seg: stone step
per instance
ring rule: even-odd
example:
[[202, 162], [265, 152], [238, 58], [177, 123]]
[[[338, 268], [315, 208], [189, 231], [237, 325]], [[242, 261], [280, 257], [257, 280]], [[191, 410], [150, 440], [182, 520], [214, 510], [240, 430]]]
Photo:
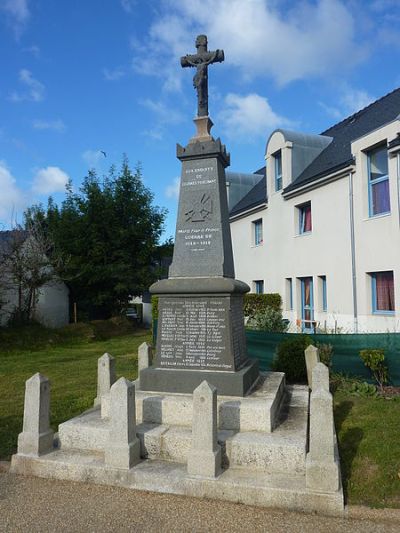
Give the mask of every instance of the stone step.
[[188, 476], [185, 465], [167, 461], [144, 460], [127, 472], [104, 465], [103, 454], [91, 452], [81, 452], [74, 450], [57, 450], [41, 457], [13, 455], [11, 471], [20, 474], [28, 473], [39, 477], [106, 484], [140, 490], [224, 500], [250, 505], [302, 511], [338, 515], [343, 514], [343, 490], [332, 493], [321, 493], [307, 489], [305, 474], [268, 474], [237, 468], [225, 469], [217, 479], [208, 479]]
[[[283, 373], [275, 372], [263, 372], [261, 376], [259, 382], [250, 396], [242, 398], [223, 396], [218, 396], [218, 428], [227, 430], [272, 432], [278, 420], [280, 408], [285, 394], [285, 377]], [[177, 425], [191, 427], [192, 423], [192, 395], [186, 394], [163, 394], [138, 390], [137, 386], [136, 395], [136, 412], [138, 424], [145, 423], [167, 425]]]
[[[304, 471], [307, 439], [307, 414], [308, 388], [289, 388], [274, 433], [218, 429], [218, 440], [222, 448], [223, 462], [225, 466], [243, 467], [266, 472], [293, 472], [300, 473]], [[137, 434], [141, 444], [141, 455], [150, 459], [186, 463], [191, 444], [191, 428], [186, 426], [149, 423], [145, 422], [137, 425]], [[95, 408], [59, 426], [59, 440], [61, 449], [75, 449], [104, 451], [109, 433], [109, 420], [100, 418], [100, 410]]]

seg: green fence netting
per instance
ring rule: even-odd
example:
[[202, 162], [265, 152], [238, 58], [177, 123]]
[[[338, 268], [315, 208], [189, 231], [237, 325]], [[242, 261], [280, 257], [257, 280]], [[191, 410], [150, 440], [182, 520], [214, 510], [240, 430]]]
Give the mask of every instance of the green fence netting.
[[[361, 378], [370, 381], [370, 373], [363, 363], [359, 355], [360, 350], [370, 348], [380, 348], [384, 349], [392, 385], [400, 386], [400, 333], [375, 333], [373, 334], [312, 334], [313, 344], [317, 343], [329, 344], [333, 345], [333, 371]], [[260, 331], [246, 330], [248, 355], [259, 360], [261, 369], [270, 371], [276, 348], [279, 343], [296, 335], [288, 333], [268, 333]]]
[[[400, 333], [372, 333], [370, 334], [312, 334], [313, 344], [317, 343], [329, 344], [333, 345], [333, 371], [342, 373], [350, 376], [359, 377], [366, 381], [370, 381], [370, 374], [359, 356], [360, 350], [370, 348], [380, 348], [384, 349], [392, 385], [400, 386]], [[259, 359], [261, 370], [270, 370], [275, 353], [276, 348], [279, 343], [296, 335], [295, 333], [269, 333], [260, 331], [246, 330], [248, 356]], [[157, 331], [157, 320], [153, 320], [153, 341], [155, 346]]]

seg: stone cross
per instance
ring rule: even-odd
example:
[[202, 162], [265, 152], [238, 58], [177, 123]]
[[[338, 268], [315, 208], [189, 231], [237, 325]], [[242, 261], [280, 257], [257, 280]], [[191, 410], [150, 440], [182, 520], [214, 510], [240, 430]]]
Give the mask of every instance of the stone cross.
[[208, 116], [208, 65], [218, 62], [224, 62], [224, 51], [218, 49], [212, 52], [207, 50], [207, 35], [199, 35], [196, 39], [195, 45], [197, 49], [197, 54], [191, 55], [186, 55], [181, 58], [181, 67], [196, 67], [197, 71], [193, 79], [193, 87], [197, 90], [198, 108], [197, 116], [199, 117]]
[[26, 381], [24, 410], [23, 429], [18, 438], [18, 454], [39, 456], [53, 449], [53, 438], [54, 434], [50, 427], [50, 383], [48, 378], [39, 373], [37, 373]]
[[217, 441], [217, 389], [204, 380], [193, 392], [193, 411], [192, 434], [192, 442], [191, 449], [188, 455], [188, 474], [191, 475], [212, 478], [217, 477], [221, 472], [221, 448]]

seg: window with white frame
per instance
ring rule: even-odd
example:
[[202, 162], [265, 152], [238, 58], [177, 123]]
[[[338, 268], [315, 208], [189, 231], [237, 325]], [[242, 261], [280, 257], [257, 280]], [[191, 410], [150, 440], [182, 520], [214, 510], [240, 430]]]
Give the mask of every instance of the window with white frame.
[[299, 218], [299, 234], [311, 233], [312, 229], [312, 225], [311, 206], [311, 202], [308, 202], [301, 205], [297, 206]]
[[372, 216], [380, 215], [390, 213], [390, 194], [389, 187], [388, 164], [387, 146], [381, 146], [367, 152], [368, 174], [369, 215]]
[[280, 150], [273, 155], [275, 164], [275, 191], [278, 191], [282, 189], [282, 154]]
[[254, 292], [257, 294], [263, 294], [264, 292], [264, 281], [262, 280], [257, 280], [253, 281]]
[[394, 289], [394, 280], [393, 271], [384, 271], [378, 272], [370, 273], [372, 284], [372, 312], [378, 314], [394, 314], [395, 310]]
[[253, 236], [253, 242], [255, 246], [257, 246], [263, 244], [263, 224], [262, 219], [258, 219], [258, 220], [252, 222]]

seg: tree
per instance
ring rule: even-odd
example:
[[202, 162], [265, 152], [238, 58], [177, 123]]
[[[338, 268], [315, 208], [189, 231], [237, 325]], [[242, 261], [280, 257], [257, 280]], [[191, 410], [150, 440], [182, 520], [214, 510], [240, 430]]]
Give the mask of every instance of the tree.
[[[35, 317], [35, 311], [40, 289], [45, 285], [57, 281], [57, 274], [54, 265], [56, 259], [51, 241], [45, 234], [41, 225], [36, 220], [31, 220], [24, 229], [17, 225], [12, 231], [6, 232], [6, 238], [3, 243], [0, 262], [1, 270], [0, 295], [0, 305], [7, 306], [10, 298], [12, 304], [9, 308], [9, 320], [16, 324], [31, 322]], [[48, 257], [52, 254], [52, 260]]]
[[125, 156], [119, 173], [112, 166], [109, 175], [100, 180], [94, 170], [89, 171], [78, 192], [74, 192], [71, 183], [67, 184], [66, 197], [59, 208], [50, 197], [46, 210], [40, 206], [34, 206], [26, 211], [26, 221], [35, 220], [40, 224], [55, 243], [54, 252], [63, 256], [65, 267], [59, 274], [69, 285], [73, 299], [77, 302], [81, 316], [93, 318], [105, 318], [125, 308], [131, 296], [141, 294], [156, 278], [156, 274], [150, 266], [161, 235], [166, 214], [165, 210], [153, 205], [153, 193], [143, 185], [140, 165], [132, 172]]

